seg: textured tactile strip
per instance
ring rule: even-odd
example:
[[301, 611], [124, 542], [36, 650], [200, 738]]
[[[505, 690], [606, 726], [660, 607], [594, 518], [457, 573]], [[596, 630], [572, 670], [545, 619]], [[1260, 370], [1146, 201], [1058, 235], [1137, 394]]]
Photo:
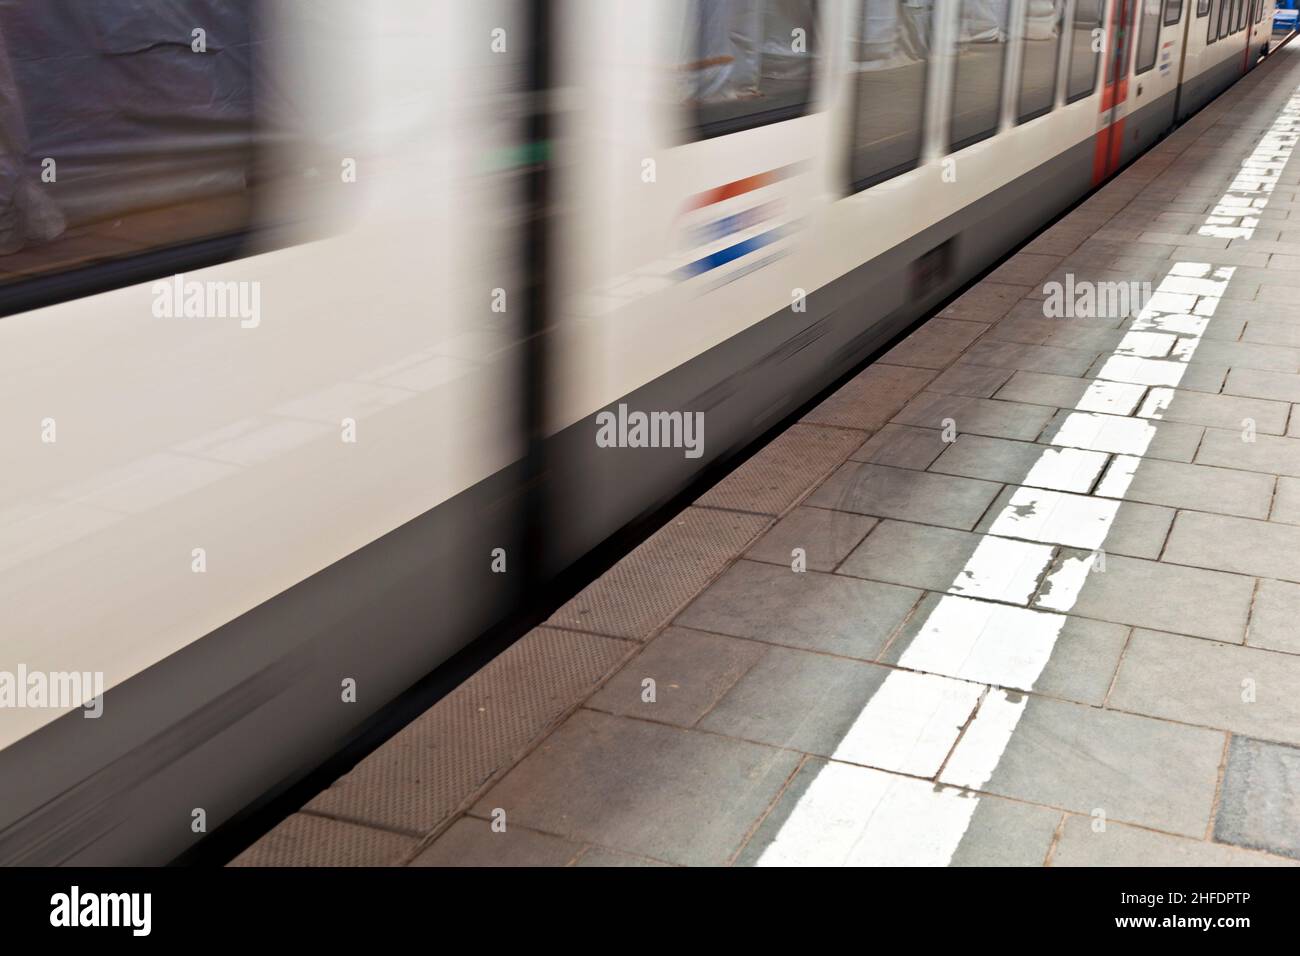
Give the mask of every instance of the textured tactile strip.
[[698, 499], [697, 505], [777, 515], [782, 513], [858, 448], [868, 438], [865, 431], [797, 424], [778, 437]]
[[626, 641], [541, 627], [522, 638], [306, 805], [309, 811], [418, 835], [429, 833], [443, 823], [497, 771], [509, 767], [535, 739], [590, 693], [634, 648]]
[[417, 842], [414, 838], [372, 828], [304, 813], [296, 813], [287, 818], [260, 840], [233, 860], [229, 865], [250, 867], [261, 866], [387, 866], [399, 863], [414, 850]]
[[698, 593], [755, 539], [771, 522], [766, 516], [691, 507], [672, 520], [561, 608], [547, 621], [551, 625], [644, 641], [671, 618], [677, 610]]

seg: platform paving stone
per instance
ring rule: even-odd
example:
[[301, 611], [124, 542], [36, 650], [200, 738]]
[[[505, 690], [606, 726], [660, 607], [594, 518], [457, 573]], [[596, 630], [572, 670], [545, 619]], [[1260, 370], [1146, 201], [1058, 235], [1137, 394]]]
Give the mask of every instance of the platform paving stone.
[[258, 841], [231, 861], [230, 866], [297, 866], [302, 867], [349, 866], [392, 866], [401, 863], [418, 845], [418, 839], [384, 830], [301, 812], [289, 816]]
[[890, 517], [970, 530], [1002, 488], [997, 483], [905, 470], [867, 463], [848, 463], [837, 470], [821, 487], [805, 500], [807, 505], [881, 517]]
[[[978, 702], [983, 688], [979, 685], [933, 675], [894, 671], [882, 666], [825, 655], [774, 647], [748, 672], [700, 722], [698, 728], [729, 736], [917, 776], [934, 776]], [[874, 717], [889, 702], [888, 719]]]
[[1264, 867], [1297, 865], [1285, 859], [1209, 841], [1169, 835], [1109, 821], [1103, 829], [1095, 829], [1093, 817], [1071, 815], [1066, 821], [1051, 858], [1051, 866], [1128, 867]]
[[1274, 479], [1271, 475], [1200, 465], [1118, 455], [1095, 493], [1105, 496], [1117, 495], [1123, 499], [1178, 508], [1261, 519], [1267, 519], [1272, 502]]
[[798, 765], [799, 754], [695, 731], [581, 710], [574, 714], [479, 800], [474, 809], [475, 816], [489, 816], [495, 808], [505, 809], [507, 820], [577, 842], [588, 842], [668, 862], [692, 865], [721, 865], [727, 862]]
[[1110, 708], [1300, 744], [1300, 657], [1267, 650], [1138, 629], [1131, 638], [1108, 702]]
[[897, 423], [943, 430], [950, 421], [957, 432], [1026, 440], [1033, 440], [1041, 431], [1052, 414], [1052, 410], [1041, 406], [987, 399], [922, 392], [905, 406], [893, 419]]
[[1060, 816], [1059, 811], [937, 786], [930, 782], [891, 774], [879, 770], [812, 758], [805, 763], [738, 857], [737, 865], [864, 865], [1038, 866], [1043, 862]]
[[1291, 373], [1243, 368], [1233, 368], [1229, 372], [1224, 385], [1224, 393], [1254, 398], [1290, 402], [1300, 402], [1300, 375]]
[[573, 865], [579, 867], [663, 867], [669, 864], [601, 847], [591, 846]]
[[1004, 315], [1032, 289], [1031, 285], [1014, 285], [985, 281], [970, 289], [939, 313], [939, 317], [965, 320], [985, 323], [996, 320]]
[[679, 615], [674, 623], [700, 630], [863, 659], [873, 659], [921, 595], [918, 590], [842, 576], [812, 572], [796, 573], [787, 568], [740, 560]]
[[[590, 707], [607, 712], [688, 727], [694, 725], [749, 670], [764, 657], [768, 649], [764, 644], [671, 626], [646, 645], [643, 651], [624, 666], [587, 702]], [[644, 682], [647, 678], [654, 681], [653, 701], [646, 699]]]
[[886, 354], [882, 361], [899, 365], [939, 369], [948, 366], [960, 356], [963, 350], [984, 332], [987, 327], [981, 323], [934, 318], [924, 324]]
[[991, 397], [1012, 375], [1011, 370], [988, 367], [954, 365], [943, 372], [927, 386], [927, 391], [984, 398]]
[[1196, 463], [1261, 472], [1267, 474], [1300, 477], [1300, 439], [1256, 434], [1253, 441], [1243, 441], [1242, 432], [1219, 429], [1207, 429], [1194, 458]]
[[[1072, 606], [1072, 612], [1085, 617], [1235, 643], [1243, 643], [1255, 582], [1249, 577], [1126, 557], [1108, 552], [1104, 571], [1092, 569]], [[1062, 550], [1057, 563], [1085, 558], [1087, 552]]]
[[1300, 655], [1300, 584], [1262, 579], [1256, 593], [1246, 640], [1246, 645]]
[[413, 866], [488, 867], [510, 866], [525, 867], [557, 867], [567, 865], [577, 858], [583, 846], [551, 835], [508, 825], [505, 831], [493, 831], [491, 820], [465, 816], [459, 819], [431, 845], [417, 856], [409, 865]]
[[1291, 581], [1300, 581], [1300, 527], [1277, 523], [1192, 512], [1180, 512], [1174, 524], [1162, 560], [1173, 563]]
[[1034, 696], [994, 690], [989, 698], [1001, 697], [1013, 703], [1023, 699], [1023, 710], [988, 780], [971, 779], [963, 751], [978, 754], [973, 763], [983, 774], [989, 752], [1003, 739], [1001, 713], [993, 717], [987, 734], [981, 716], [996, 713], [985, 701], [940, 776], [941, 782], [973, 787], [992, 793], [1089, 815], [1099, 809], [1110, 819], [1193, 836], [1204, 835], [1209, 821], [1224, 743], [1224, 733]]
[[923, 471], [947, 446], [939, 429], [925, 428], [891, 423], [886, 425], [849, 456], [853, 460]]
[[1175, 514], [1173, 509], [1137, 502], [1119, 501], [1088, 495], [1078, 495], [1044, 489], [1008, 486], [981, 520], [976, 530], [1009, 537], [1090, 550], [1103, 547], [1107, 553], [1143, 558], [1157, 558]]
[[1082, 407], [1080, 403], [1088, 396], [1086, 410], [1126, 416], [1135, 410], [1147, 391], [1146, 386], [1124, 383], [1115, 383], [1100, 392], [1096, 389], [1094, 379], [1030, 372], [1017, 371], [994, 396], [1000, 399], [1038, 404], [1072, 410]]
[[846, 512], [800, 506], [791, 511], [752, 545], [745, 555], [747, 559], [792, 567], [795, 549], [802, 549], [806, 569], [831, 572], [862, 540], [877, 523], [877, 519]]
[[1290, 407], [1283, 402], [1244, 398], [1238, 396], [1206, 393], [1178, 388], [1153, 388], [1138, 410], [1138, 415], [1163, 421], [1180, 422], [1233, 430], [1240, 432], [1247, 427], [1248, 419], [1258, 433], [1284, 435]]
[[1214, 826], [1215, 840], [1281, 855], [1300, 861], [1300, 802], [1295, 797], [1300, 791], [1300, 748], [1235, 736], [1230, 741], [1219, 807]]
[[1091, 489], [1108, 461], [1108, 453], [1069, 448], [1046, 448], [1040, 444], [963, 434], [957, 437], [929, 467], [931, 472], [1067, 491], [1086, 493]]
[[1205, 431], [1202, 427], [1183, 423], [1158, 421], [1086, 411], [1063, 409], [1058, 411], [1046, 428], [1040, 440], [1049, 444], [1122, 454], [1137, 454], [1143, 457], [1189, 462], [1195, 457]]
[[1025, 605], [1034, 594], [1041, 578], [1052, 562], [1054, 551], [1051, 546], [1011, 540], [932, 526], [886, 520], [839, 566], [838, 573], [883, 582]]
[[957, 363], [1018, 369], [1070, 376], [1081, 376], [1093, 365], [1098, 353], [1094, 351], [1056, 348], [1044, 346], [979, 341], [966, 351]]
[[[1130, 630], [1127, 626], [1069, 616], [1058, 626], [1046, 630], [1053, 640], [1047, 663], [1023, 689], [1047, 696], [1101, 706], [1111, 684]], [[1033, 655], [1037, 649], [1032, 644], [1035, 634], [1031, 629], [1017, 629], [1003, 626], [1005, 620], [995, 616], [991, 621], [997, 655], [982, 673], [970, 669], [969, 657], [960, 669], [946, 669], [935, 672], [972, 679], [997, 679], [994, 669], [999, 663]], [[942, 597], [938, 594], [927, 594], [901, 631], [891, 642], [879, 659], [895, 665], [908, 656], [908, 651], [918, 634], [927, 627]]]

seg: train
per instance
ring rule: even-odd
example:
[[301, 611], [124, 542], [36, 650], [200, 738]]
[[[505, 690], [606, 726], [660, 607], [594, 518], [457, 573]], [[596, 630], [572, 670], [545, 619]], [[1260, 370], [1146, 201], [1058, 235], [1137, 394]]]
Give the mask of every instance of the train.
[[386, 0], [367, 4], [330, 0], [3, 0], [0, 4], [0, 753], [0, 863], [49, 865], [165, 864], [307, 777], [416, 683], [512, 615], [611, 538], [682, 495], [969, 284], [1253, 68], [1269, 51], [1274, 0]]

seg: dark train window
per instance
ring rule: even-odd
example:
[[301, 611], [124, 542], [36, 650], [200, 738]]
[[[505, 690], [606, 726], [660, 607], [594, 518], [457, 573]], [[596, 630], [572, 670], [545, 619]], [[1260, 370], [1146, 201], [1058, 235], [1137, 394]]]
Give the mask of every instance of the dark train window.
[[1177, 24], [1181, 19], [1183, 4], [1183, 0], [1165, 0], [1164, 17], [1163, 24], [1167, 26]]
[[[255, 0], [182, 0], [158, 6], [106, 0], [75, 4], [62, 0], [0, 4], [0, 287], [160, 250], [242, 234], [252, 226], [258, 192], [269, 178], [258, 143], [254, 71], [257, 38], [252, 18]], [[60, 279], [62, 292], [51, 292], [52, 299], [78, 293]]]
[[1237, 0], [1238, 5], [1237, 10], [1236, 31], [1239, 32], [1244, 29], [1248, 21], [1249, 10], [1246, 0]]
[[1059, 58], [1059, 46], [1063, 25], [1064, 5], [1056, 0], [1027, 0], [1024, 13], [1021, 79], [1017, 120], [1022, 123], [1048, 112], [1054, 107]]
[[1076, 0], [1069, 52], [1066, 102], [1072, 102], [1090, 95], [1095, 87], [1098, 63], [1101, 55], [1099, 49], [1094, 50], [1094, 32], [1102, 29], [1102, 19], [1105, 4], [1104, 0]]
[[955, 151], [993, 135], [998, 129], [1003, 83], [1003, 68], [1008, 32], [1008, 4], [988, 4], [982, 0], [961, 0], [954, 62], [950, 137], [951, 149]]
[[1255, 7], [1255, 17], [1254, 22], [1257, 24], [1263, 20], [1265, 9], [1265, 5], [1264, 0], [1256, 0]]
[[1226, 37], [1236, 32], [1235, 23], [1240, 0], [1230, 0], [1230, 2], [1225, 2], [1225, 13], [1221, 24], [1220, 33], [1220, 37]]
[[1210, 9], [1210, 0], [1197, 0], [1196, 17], [1201, 18], [1206, 17]]
[[1224, 0], [1212, 0], [1213, 6], [1208, 20], [1207, 31], [1207, 45], [1217, 42], [1218, 36], [1218, 25]]
[[1135, 70], [1136, 74], [1141, 74], [1152, 69], [1156, 61], [1161, 27], [1161, 0], [1139, 0], [1138, 31], [1137, 52]]
[[691, 0], [687, 48], [679, 73], [682, 99], [694, 112], [696, 138], [704, 138], [728, 134], [805, 115], [811, 100], [818, 48], [817, 0], [762, 0], [740, 3], [729, 0]]
[[1218, 20], [1218, 37], [1223, 38], [1229, 35], [1229, 29], [1231, 9], [1231, 0], [1219, 0], [1220, 6]]
[[923, 118], [925, 111], [926, 75], [931, 35], [931, 7], [898, 0], [865, 0], [856, 6], [853, 30], [850, 40], [850, 68], [853, 78], [853, 137], [850, 174], [854, 190], [859, 190], [918, 166], [923, 143]]

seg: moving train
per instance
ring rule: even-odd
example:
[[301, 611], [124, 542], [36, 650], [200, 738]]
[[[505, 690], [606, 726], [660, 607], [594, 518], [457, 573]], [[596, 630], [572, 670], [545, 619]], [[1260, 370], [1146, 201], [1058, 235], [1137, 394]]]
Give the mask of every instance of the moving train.
[[345, 0], [5, 0], [0, 3], [0, 740], [0, 863], [165, 863], [336, 753], [392, 701], [614, 534], [675, 498], [927, 314], [1255, 66], [1269, 46], [1273, 0], [385, 0], [364, 5]]

